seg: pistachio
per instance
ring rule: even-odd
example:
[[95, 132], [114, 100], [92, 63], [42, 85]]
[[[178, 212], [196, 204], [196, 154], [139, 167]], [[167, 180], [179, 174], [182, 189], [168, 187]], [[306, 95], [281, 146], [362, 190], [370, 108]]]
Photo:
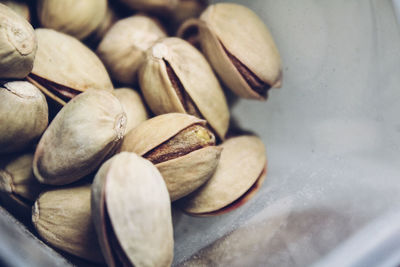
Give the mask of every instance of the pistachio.
[[179, 0], [121, 0], [121, 2], [122, 2], [131, 8], [138, 11], [143, 11], [156, 13], [163, 14], [167, 13], [174, 9], [177, 5]]
[[28, 3], [27, 3], [23, 0], [0, 0], [0, 3], [5, 5], [12, 9], [15, 12], [29, 22], [31, 17], [29, 8]]
[[24, 78], [31, 72], [37, 48], [37, 43], [34, 31], [31, 25], [23, 18], [6, 5], [0, 4], [0, 79]]
[[119, 88], [114, 91], [114, 94], [121, 104], [126, 114], [127, 119], [126, 130], [125, 132], [127, 133], [141, 123], [148, 119], [149, 117], [148, 113], [145, 106], [139, 93], [134, 90], [130, 88]]
[[64, 105], [72, 98], [84, 91], [90, 89], [113, 91], [113, 87], [112, 83], [104, 66], [98, 57], [87, 47], [77, 39], [68, 35], [49, 29], [35, 29], [38, 42], [38, 49], [32, 72], [27, 78], [48, 96], [59, 104]]
[[1, 124], [0, 137], [0, 154], [9, 153], [19, 151], [27, 147], [44, 132], [48, 124], [48, 108], [46, 100], [43, 94], [34, 86], [28, 82], [22, 81], [17, 81], [13, 82], [7, 82], [0, 87], [0, 120]]
[[79, 39], [83, 39], [88, 36], [98, 28], [106, 15], [107, 5], [107, 0], [84, 0], [86, 1], [76, 0], [61, 1], [59, 0], [38, 0], [37, 5], [37, 9], [38, 17], [42, 26], [46, 28], [51, 28], [61, 32], [63, 32], [73, 36]]
[[165, 38], [160, 40], [151, 48], [147, 52], [146, 60], [140, 69], [139, 78], [140, 85], [145, 99], [152, 111], [156, 114], [161, 114], [173, 112], [185, 113], [206, 119], [210, 126], [218, 135], [223, 140], [228, 129], [229, 119], [229, 113], [225, 96], [219, 83], [210, 66], [202, 54], [187, 42], [178, 38]]
[[111, 27], [119, 20], [119, 16], [118, 15], [114, 10], [114, 9], [109, 6], [111, 5], [108, 5], [104, 19], [102, 20], [100, 24], [96, 29], [94, 33], [94, 39], [98, 41], [102, 39]]
[[51, 123], [43, 135], [36, 149], [33, 163], [34, 173], [37, 179], [42, 183], [56, 185], [61, 185], [71, 183], [80, 179], [92, 172], [109, 156], [113, 154], [119, 145], [125, 132], [126, 124], [126, 116], [120, 103], [117, 98], [107, 91], [95, 90], [88, 90], [71, 100], [68, 104], [64, 106]]
[[35, 203], [32, 210], [32, 222], [39, 235], [48, 243], [53, 246], [64, 251], [84, 259], [95, 262], [100, 263], [104, 262], [100, 247], [97, 238], [95, 229], [92, 221], [91, 196], [91, 188], [90, 184], [54, 189], [42, 193]]
[[140, 66], [143, 62], [145, 57], [145, 53], [148, 48], [152, 46], [155, 41], [162, 37], [166, 37], [166, 33], [162, 26], [153, 18], [143, 15], [136, 15], [121, 20], [115, 23], [107, 33], [97, 48], [97, 53], [102, 60], [112, 76], [115, 80], [124, 84], [134, 84], [137, 80], [137, 73]]
[[132, 153], [125, 152], [116, 155], [102, 165], [96, 175], [92, 188], [92, 209], [95, 226], [101, 247], [108, 266], [170, 266], [173, 258], [173, 233], [170, 202], [166, 186], [160, 174], [152, 163]]
[[[178, 36], [195, 41], [200, 42], [201, 48], [215, 70], [224, 83], [234, 92], [241, 97], [257, 99], [261, 100], [266, 99], [268, 91], [271, 87], [280, 87], [282, 76], [280, 56], [273, 39], [268, 29], [258, 16], [251, 10], [241, 5], [230, 3], [220, 3], [209, 6], [200, 17], [200, 20], [190, 20], [183, 24], [178, 32]], [[197, 37], [192, 36], [193, 34], [198, 35]]]
[[123, 151], [133, 152], [148, 159], [153, 162], [162, 175], [165, 181], [172, 201], [176, 200], [192, 192], [206, 182], [211, 176], [217, 166], [221, 149], [215, 146], [215, 137], [205, 126], [206, 122], [195, 117], [189, 115], [177, 113], [170, 113], [155, 117], [142, 123], [128, 133], [125, 137], [120, 150]]
[[32, 171], [33, 153], [29, 152], [24, 154], [12, 156], [13, 157], [7, 156], [7, 160], [0, 160], [2, 166], [0, 168], [0, 198], [6, 206], [17, 216], [26, 220], [31, 217], [31, 207], [33, 203], [45, 187], [38, 182], [35, 178]]
[[264, 145], [260, 139], [254, 136], [242, 136], [230, 138], [221, 145], [223, 149], [219, 164], [213, 176], [200, 188], [185, 198], [179, 201], [179, 204], [183, 209], [187, 213], [198, 216], [206, 216], [217, 215], [228, 212], [241, 206], [251, 198], [260, 187], [265, 178], [267, 162]]
[[176, 25], [177, 24], [178, 25], [190, 18], [197, 17], [201, 14], [208, 5], [209, 0], [179, 0], [177, 5], [175, 9], [173, 10], [171, 15]]

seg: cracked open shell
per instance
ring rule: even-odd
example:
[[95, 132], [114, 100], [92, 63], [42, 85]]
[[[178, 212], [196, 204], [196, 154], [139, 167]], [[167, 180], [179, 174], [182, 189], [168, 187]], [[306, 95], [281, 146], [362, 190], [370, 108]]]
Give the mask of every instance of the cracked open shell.
[[63, 107], [53, 120], [41, 138], [35, 152], [33, 167], [36, 178], [42, 183], [54, 185], [62, 185], [74, 182], [95, 171], [106, 158], [112, 155], [119, 146], [125, 132], [126, 124], [126, 115], [118, 99], [110, 92], [99, 90], [88, 90], [73, 99]]
[[185, 198], [181, 199], [178, 203], [184, 211], [192, 215], [201, 216], [206, 216], [217, 215], [231, 211], [239, 207], [248, 201], [258, 191], [266, 177], [267, 160], [264, 145], [258, 137], [252, 136], [231, 137], [220, 146], [223, 148], [219, 164], [213, 176], [200, 188]]
[[108, 266], [147, 266], [162, 267], [171, 265], [173, 257], [173, 233], [170, 202], [165, 183], [159, 172], [150, 161], [144, 159], [133, 153], [124, 152], [116, 155], [103, 164], [97, 173], [92, 188], [92, 210], [96, 230], [101, 247]]
[[27, 78], [48, 96], [59, 104], [64, 105], [72, 98], [80, 93], [89, 89], [111, 91], [113, 90], [113, 86], [109, 76], [103, 64], [95, 53], [74, 37], [49, 29], [35, 29], [38, 42], [38, 48], [32, 71]]
[[219, 83], [209, 64], [202, 54], [195, 48], [187, 42], [179, 38], [172, 37], [159, 40], [154, 46], [147, 51], [146, 59], [139, 72], [139, 82], [145, 99], [152, 111], [156, 114], [161, 114], [174, 112], [185, 113], [205, 119], [221, 139], [224, 139], [226, 133], [229, 125], [229, 112], [225, 96]]
[[261, 19], [252, 11], [244, 6], [232, 3], [220, 3], [209, 6], [202, 14], [199, 20], [189, 20], [182, 25], [178, 32], [178, 36], [190, 40], [194, 43], [199, 42], [202, 50], [217, 73], [227, 87], [228, 87], [240, 97], [262, 100], [266, 99], [268, 91], [271, 87], [280, 87], [282, 78], [281, 62], [278, 50], [272, 37], [268, 29]]
[[192, 192], [203, 184], [211, 177], [217, 166], [221, 152], [221, 148], [215, 146], [215, 137], [205, 126], [206, 122], [193, 116], [177, 113], [171, 113], [155, 117], [142, 123], [128, 133], [125, 137], [120, 150], [123, 151], [133, 152], [151, 161], [158, 169], [162, 175], [165, 181], [172, 201], [176, 200]]
[[34, 31], [30, 23], [11, 9], [5, 5], [0, 3], [0, 79], [24, 78], [31, 72], [37, 48], [37, 42]]

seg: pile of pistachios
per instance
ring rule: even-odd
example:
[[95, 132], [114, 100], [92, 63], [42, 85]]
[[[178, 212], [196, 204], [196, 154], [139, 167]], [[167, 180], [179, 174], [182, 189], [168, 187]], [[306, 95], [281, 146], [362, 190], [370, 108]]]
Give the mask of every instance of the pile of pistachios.
[[171, 205], [192, 216], [210, 216], [225, 213], [243, 205], [260, 187], [266, 176], [267, 160], [264, 145], [256, 135], [242, 134], [231, 126], [226, 94], [230, 89], [236, 96], [265, 101], [269, 88], [280, 87], [282, 78], [280, 56], [269, 30], [253, 11], [239, 4], [223, 3], [210, 5], [204, 0], [38, 0], [34, 1], [0, 1], [0, 197], [1, 203], [15, 214], [32, 222], [36, 232], [48, 245], [84, 259], [113, 266], [170, 266], [173, 259], [173, 228], [171, 216]]

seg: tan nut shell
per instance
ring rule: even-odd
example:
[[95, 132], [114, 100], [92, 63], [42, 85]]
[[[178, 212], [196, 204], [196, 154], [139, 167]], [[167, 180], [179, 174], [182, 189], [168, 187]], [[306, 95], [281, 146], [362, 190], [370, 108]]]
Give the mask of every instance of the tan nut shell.
[[121, 1], [131, 8], [139, 11], [160, 12], [168, 12], [173, 9], [177, 6], [179, 0], [121, 0]]
[[29, 8], [28, 3], [27, 3], [23, 0], [0, 0], [0, 3], [5, 5], [12, 9], [15, 12], [29, 22], [31, 17]]
[[38, 17], [42, 26], [45, 28], [51, 28], [56, 30], [73, 36], [79, 39], [82, 39], [88, 36], [98, 28], [105, 17], [107, 8], [107, 0], [50, 0], [38, 0], [37, 5], [37, 9]]
[[207, 6], [209, 1], [207, 0], [179, 0], [179, 1], [176, 7], [172, 12], [172, 17], [175, 23], [178, 25], [186, 20], [190, 18], [197, 17], [202, 13]]
[[198, 26], [200, 35], [199, 38], [202, 49], [209, 61], [224, 83], [233, 91], [238, 95], [245, 98], [264, 99], [264, 97], [255, 92], [244, 79], [229, 58], [224, 50], [223, 46], [261, 80], [273, 87], [280, 87], [282, 75], [281, 66], [281, 62], [278, 50], [268, 29], [260, 18], [251, 10], [241, 5], [230, 3], [221, 3], [210, 5], [203, 13], [200, 18], [200, 22], [194, 20], [186, 22], [179, 31], [178, 35], [183, 35], [184, 31], [192, 26]]
[[162, 26], [153, 18], [143, 15], [135, 15], [121, 20], [114, 24], [104, 37], [97, 49], [97, 53], [104, 63], [113, 79], [124, 84], [134, 84], [137, 80], [137, 73], [140, 66], [143, 62], [145, 58], [145, 53], [148, 48], [152, 46], [155, 41], [162, 37], [166, 37], [166, 33]]
[[[96, 175], [92, 189], [92, 208], [96, 230], [103, 253], [109, 266], [117, 266], [115, 255], [125, 254], [131, 266], [152, 266], [157, 267], [170, 266], [173, 258], [173, 233], [170, 202], [168, 193], [163, 179], [152, 163], [132, 153], [123, 152], [114, 156], [101, 167]], [[122, 250], [116, 253], [117, 248], [112, 246], [111, 239], [111, 231], [106, 226], [111, 227]], [[109, 218], [109, 225], [106, 219], [107, 214]]]
[[42, 183], [56, 185], [61, 185], [71, 183], [80, 179], [87, 175], [96, 169], [108, 155], [109, 157], [118, 146], [125, 132], [126, 122], [126, 116], [120, 103], [117, 98], [107, 91], [88, 90], [71, 100], [68, 104], [64, 106], [51, 123], [43, 135], [36, 149], [33, 165], [35, 177]]
[[125, 133], [127, 133], [141, 123], [148, 119], [149, 117], [148, 113], [141, 97], [139, 93], [134, 90], [130, 88], [120, 88], [115, 90], [114, 89], [114, 94], [121, 103], [127, 117], [127, 122], [126, 129]]
[[[184, 211], [194, 215], [211, 215], [227, 207], [248, 193], [254, 193], [248, 190], [255, 186], [258, 188], [265, 177], [266, 157], [264, 145], [260, 139], [254, 136], [242, 136], [240, 137], [234, 137], [229, 139], [222, 144], [223, 149], [219, 164], [213, 176], [199, 189], [180, 201]], [[244, 203], [235, 203], [239, 205]]]
[[190, 97], [202, 115], [216, 132], [221, 139], [224, 139], [229, 123], [229, 112], [225, 96], [216, 77], [207, 61], [200, 52], [187, 42], [181, 39], [172, 37], [159, 40], [153, 47], [148, 50], [146, 60], [140, 69], [139, 78], [140, 85], [145, 99], [149, 106], [155, 114], [161, 114], [173, 112], [187, 113], [176, 92], [169, 78], [164, 61], [167, 61], [182, 84], [186, 92]]
[[[176, 200], [192, 192], [209, 179], [211, 175], [217, 166], [221, 152], [221, 149], [215, 146], [210, 146], [192, 152], [178, 158], [159, 163], [155, 165], [159, 170], [165, 181], [172, 201]], [[170, 113], [155, 117], [142, 123], [127, 134], [125, 137], [121, 147], [121, 151], [133, 152], [141, 156], [160, 145], [174, 136], [184, 129], [192, 125], [197, 124], [205, 125], [205, 121], [189, 115], [177, 113]]]
[[37, 43], [34, 31], [31, 25], [23, 18], [6, 5], [0, 4], [0, 79], [20, 78], [24, 78], [31, 72], [37, 48]]
[[100, 24], [96, 29], [94, 33], [94, 39], [98, 41], [100, 41], [106, 34], [111, 27], [119, 20], [119, 17], [115, 10], [109, 6], [111, 5], [108, 5], [105, 16], [101, 23]]
[[9, 82], [0, 87], [0, 120], [1, 124], [0, 137], [0, 154], [15, 152], [21, 150], [29, 145], [33, 141], [39, 138], [46, 128], [48, 124], [48, 108], [46, 100], [40, 90], [28, 82], [24, 81], [16, 81], [14, 82]]
[[32, 212], [32, 221], [38, 233], [46, 242], [55, 247], [79, 257], [95, 262], [100, 263], [104, 262], [98, 242], [94, 226], [92, 220], [90, 196], [91, 198], [91, 189], [90, 185], [85, 185], [56, 189], [42, 193], [35, 203]]
[[[74, 37], [49, 29], [35, 29], [38, 42], [38, 49], [32, 72], [35, 75], [50, 82], [81, 92], [90, 89], [113, 91], [113, 86], [109, 76], [103, 64], [95, 53]], [[35, 83], [49, 96], [64, 106], [65, 101], [55, 95], [44, 85], [40, 86], [40, 83]], [[30, 81], [35, 80], [31, 76]]]

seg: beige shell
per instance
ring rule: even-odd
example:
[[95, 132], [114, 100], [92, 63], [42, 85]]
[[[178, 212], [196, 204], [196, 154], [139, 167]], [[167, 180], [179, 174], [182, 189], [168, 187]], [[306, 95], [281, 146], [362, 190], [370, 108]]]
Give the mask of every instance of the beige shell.
[[111, 76], [117, 81], [126, 84], [133, 85], [137, 80], [137, 73], [140, 66], [143, 62], [145, 58], [145, 53], [148, 48], [152, 46], [155, 41], [162, 37], [166, 37], [166, 33], [160, 23], [153, 18], [143, 15], [135, 15], [116, 22], [107, 33], [97, 48], [97, 53], [102, 60], [109, 71]]
[[103, 38], [111, 27], [119, 20], [119, 17], [116, 11], [108, 5], [104, 19], [102, 20], [100, 24], [96, 29], [94, 33], [94, 39], [98, 41], [102, 39], [104, 39]]
[[96, 175], [92, 188], [92, 210], [96, 229], [100, 244], [108, 266], [120, 266], [123, 262], [125, 266], [147, 266], [162, 267], [171, 265], [173, 257], [173, 233], [170, 201], [164, 181], [157, 169], [148, 161], [132, 153], [125, 152], [116, 155], [102, 165]]
[[208, 5], [209, 0], [179, 0], [177, 5], [173, 11], [172, 11], [171, 15], [176, 25], [178, 25], [190, 18], [198, 17], [204, 10]]
[[37, 147], [33, 163], [35, 176], [42, 183], [56, 185], [61, 185], [71, 183], [80, 179], [87, 175], [96, 169], [108, 156], [112, 155], [119, 145], [125, 132], [126, 124], [126, 116], [120, 103], [117, 98], [107, 91], [88, 90], [71, 100], [68, 104], [64, 106], [51, 123], [43, 135]]
[[178, 36], [184, 36], [194, 27], [198, 27], [199, 33], [199, 42], [204, 53], [219, 76], [226, 85], [239, 96], [246, 98], [260, 99], [261, 100], [267, 98], [267, 92], [270, 87], [280, 87], [282, 77], [281, 62], [278, 50], [268, 29], [260, 18], [251, 10], [241, 5], [230, 3], [219, 3], [208, 7], [201, 16], [199, 21], [192, 20], [185, 23], [179, 31]]
[[165, 14], [165, 12], [169, 12], [175, 8], [180, 0], [121, 0], [121, 3], [122, 2], [131, 8], [138, 11], [145, 11]]
[[127, 133], [141, 123], [148, 119], [149, 117], [148, 113], [140, 94], [131, 88], [120, 88], [115, 90], [114, 89], [114, 94], [120, 102], [126, 114], [127, 120], [126, 130], [125, 133]]
[[27, 78], [47, 95], [59, 103], [63, 105], [73, 97], [82, 92], [89, 89], [112, 91], [113, 86], [109, 76], [103, 64], [95, 53], [74, 37], [49, 29], [35, 29], [38, 42], [38, 49], [32, 72]]
[[18, 14], [22, 17], [29, 22], [31, 17], [29, 8], [28, 3], [23, 0], [0, 0], [0, 3], [5, 5], [12, 9], [12, 10]]
[[[224, 139], [226, 133], [229, 125], [229, 112], [225, 96], [219, 83], [210, 66], [204, 57], [200, 52], [187, 42], [181, 39], [172, 37], [159, 40], [153, 47], [148, 50], [146, 60], [140, 69], [139, 78], [140, 85], [145, 99], [149, 106], [155, 114], [161, 114], [173, 112], [186, 113], [202, 117], [207, 120], [210, 125], [220, 138]], [[194, 103], [194, 111], [190, 110], [188, 102]]]
[[6, 5], [0, 4], [0, 79], [24, 78], [31, 72], [37, 48], [37, 42], [35, 37], [35, 33], [31, 25], [23, 18]]
[[[218, 165], [221, 149], [215, 146], [210, 146], [199, 149], [177, 158], [159, 163], [155, 165], [161, 173], [166, 183], [172, 202], [192, 192], [208, 180]], [[133, 152], [143, 157], [148, 152], [170, 139], [184, 129], [195, 124], [205, 125], [205, 121], [199, 119], [193, 116], [177, 113], [170, 113], [155, 117], [140, 124], [126, 135], [123, 142], [120, 150], [123, 151]]]
[[15, 152], [23, 149], [30, 145], [34, 140], [39, 138], [45, 130], [48, 124], [48, 108], [46, 100], [40, 90], [28, 82], [24, 81], [6, 82], [0, 89], [0, 120], [1, 124], [0, 139], [0, 154]]
[[252, 136], [242, 136], [230, 138], [221, 145], [223, 149], [219, 164], [213, 176], [200, 188], [187, 197], [180, 200], [179, 203], [185, 212], [194, 215], [203, 216], [221, 214], [232, 210], [244, 204], [260, 187], [265, 178], [266, 172], [266, 162], [267, 162], [264, 145], [258, 137]]
[[73, 36], [79, 39], [83, 39], [88, 36], [96, 30], [104, 19], [106, 15], [107, 5], [107, 0], [61, 0], [37, 0], [37, 12], [41, 25], [45, 28], [50, 28]]
[[0, 200], [4, 206], [8, 208], [13, 214], [26, 221], [30, 221], [31, 215], [31, 207], [33, 203], [45, 187], [37, 181], [33, 174], [32, 168], [33, 154], [29, 152], [24, 154], [12, 156], [11, 158], [8, 154], [6, 159], [0, 159]]
[[55, 247], [79, 257], [95, 262], [100, 263], [104, 262], [98, 242], [94, 226], [92, 221], [91, 200], [91, 185], [75, 186], [50, 190], [42, 193], [35, 203], [32, 212], [32, 221], [38, 233], [46, 242]]

